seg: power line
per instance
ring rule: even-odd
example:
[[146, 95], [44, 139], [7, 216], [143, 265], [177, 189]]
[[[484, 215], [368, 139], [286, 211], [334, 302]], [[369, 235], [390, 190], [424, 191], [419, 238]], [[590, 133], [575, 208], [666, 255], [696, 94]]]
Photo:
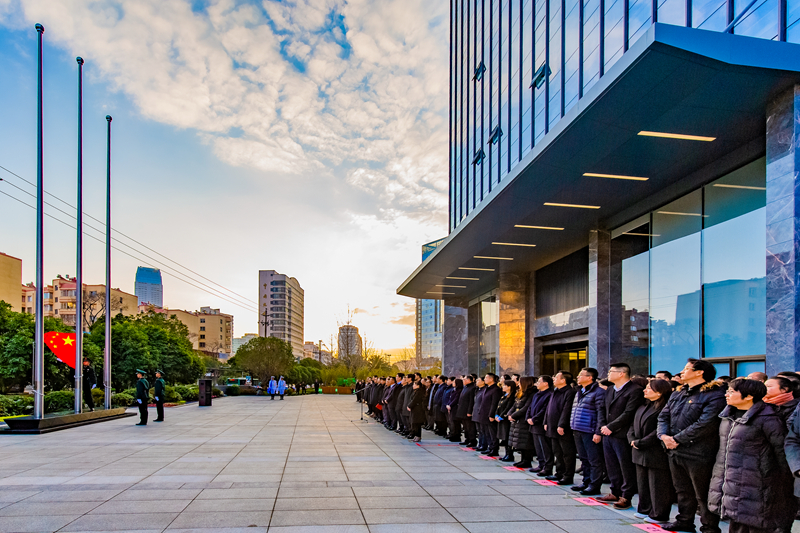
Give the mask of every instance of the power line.
[[[207, 293], [220, 298], [227, 302], [252, 312], [258, 314], [257, 310], [246, 306], [236, 301], [231, 300], [225, 295], [211, 292], [171, 272], [165, 270], [164, 273], [174, 278], [200, 290]], [[155, 268], [153, 265], [144, 260], [114, 246], [112, 246], [113, 249], [134, 259]], [[7, 196], [28, 207], [35, 210], [35, 206], [31, 205], [16, 197], [1, 190], [0, 194]], [[45, 215], [59, 222], [72, 229], [76, 229], [76, 227], [60, 219], [49, 213], [45, 213]], [[95, 236], [84, 231], [83, 234], [99, 242], [104, 244], [104, 241]]]
[[[258, 302], [249, 299], [206, 277], [151, 248], [135, 239], [111, 227], [114, 233], [122, 236], [128, 239], [199, 277], [213, 284], [234, 295], [246, 303], [258, 305]], [[128, 244], [112, 237], [113, 240], [135, 251], [164, 266], [170, 266], [145, 254], [139, 250]], [[21, 176], [0, 165], [1, 169], [16, 177], [34, 187], [36, 185]], [[72, 209], [76, 208], [59, 197], [45, 191], [46, 194], [61, 202]], [[44, 202], [49, 206], [76, 220], [74, 215], [68, 213], [48, 202]], [[36, 196], [31, 193], [10, 182], [5, 182], [34, 198]], [[84, 212], [84, 215], [105, 226], [104, 222]], [[200, 284], [205, 286], [212, 290], [218, 290], [205, 284], [200, 281], [196, 280]], [[96, 231], [103, 234], [103, 230], [86, 225]]]

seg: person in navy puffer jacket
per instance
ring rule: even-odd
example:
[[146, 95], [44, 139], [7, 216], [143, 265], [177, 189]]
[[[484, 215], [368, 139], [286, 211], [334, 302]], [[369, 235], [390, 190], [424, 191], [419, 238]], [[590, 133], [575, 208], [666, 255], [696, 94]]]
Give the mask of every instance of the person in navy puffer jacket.
[[577, 377], [579, 388], [576, 393], [571, 415], [570, 422], [583, 471], [583, 483], [570, 487], [574, 491], [579, 492], [583, 495], [600, 495], [604, 473], [603, 449], [601, 443], [601, 436], [598, 431], [598, 410], [603, 408], [605, 391], [597, 384], [598, 371], [594, 368], [586, 367], [581, 370]]

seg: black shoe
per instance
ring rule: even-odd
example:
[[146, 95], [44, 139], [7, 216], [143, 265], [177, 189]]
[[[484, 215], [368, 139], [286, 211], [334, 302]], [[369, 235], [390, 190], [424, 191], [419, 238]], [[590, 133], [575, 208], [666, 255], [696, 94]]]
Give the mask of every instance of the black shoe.
[[500, 459], [500, 461], [505, 462], [511, 462], [515, 460], [514, 456], [512, 455], [506, 455]]
[[537, 473], [537, 474], [542, 471], [542, 468], [538, 466], [534, 467], [531, 467], [528, 472]]
[[524, 462], [516, 463], [520, 469], [527, 469], [532, 466], [532, 463], [530, 461], [526, 461]]
[[569, 479], [562, 479], [558, 481], [557, 480], [557, 484], [566, 486], [567, 485], [571, 485], [573, 484], [573, 480]]
[[144, 426], [148, 424], [144, 423], [141, 423], [141, 422], [134, 425], [140, 426]]
[[695, 533], [696, 529], [694, 524], [690, 524], [677, 522], [670, 522], [670, 523], [663, 525], [662, 528], [667, 531], [681, 532], [690, 533]]
[[469, 441], [465, 441], [467, 440], [464, 441], [459, 443], [460, 446], [467, 446], [469, 445]]
[[582, 484], [580, 485], [575, 485], [571, 487], [570, 488], [571, 491], [580, 492], [584, 491], [587, 487], [587, 486]]
[[154, 422], [162, 422], [165, 420], [161, 419], [155, 419]]
[[[558, 481], [562, 478], [560, 476], [556, 475], [546, 475], [548, 476], [544, 476], [546, 480], [553, 481]], [[540, 476], [541, 477], [542, 477], [541, 473]]]
[[513, 464], [514, 467], [521, 468], [525, 461], [520, 460], [522, 461], [517, 462]]
[[585, 490], [580, 491], [580, 494], [586, 496], [596, 496], [601, 494], [601, 490], [600, 487], [593, 487], [589, 486], [584, 489]]
[[410, 434], [409, 434], [405, 437], [410, 440], [415, 438], [414, 435]]
[[498, 457], [499, 455], [498, 450], [494, 449], [493, 449], [486, 451], [485, 455], [489, 457]]
[[94, 412], [94, 408], [89, 408], [89, 412]]

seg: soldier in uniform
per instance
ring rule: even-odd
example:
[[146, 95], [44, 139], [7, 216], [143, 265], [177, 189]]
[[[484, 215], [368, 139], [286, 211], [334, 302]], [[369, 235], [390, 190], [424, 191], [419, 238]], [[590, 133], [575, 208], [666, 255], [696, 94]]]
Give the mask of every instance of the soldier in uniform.
[[96, 373], [90, 365], [89, 359], [83, 359], [83, 366], [82, 378], [83, 390], [83, 400], [87, 405], [90, 412], [94, 412], [94, 403], [92, 393], [92, 391], [95, 387], [97, 383]]
[[145, 379], [146, 372], [140, 369], [136, 369], [138, 380], [136, 384], [136, 402], [137, 402], [140, 415], [140, 421], [137, 425], [147, 425], [148, 415], [149, 391], [150, 386], [148, 381]]
[[157, 370], [155, 374], [157, 378], [154, 383], [154, 393], [157, 412], [157, 418], [153, 421], [158, 422], [164, 422], [164, 397], [166, 384], [163, 378], [163, 371]]

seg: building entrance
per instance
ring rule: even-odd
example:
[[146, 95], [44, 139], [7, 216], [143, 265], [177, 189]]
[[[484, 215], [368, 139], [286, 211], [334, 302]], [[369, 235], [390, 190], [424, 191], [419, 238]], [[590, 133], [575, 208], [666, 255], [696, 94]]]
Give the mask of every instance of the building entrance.
[[588, 342], [579, 342], [575, 343], [547, 346], [543, 347], [542, 361], [540, 374], [550, 375], [553, 376], [559, 371], [564, 370], [569, 371], [575, 378], [581, 369], [587, 366], [587, 352]]

